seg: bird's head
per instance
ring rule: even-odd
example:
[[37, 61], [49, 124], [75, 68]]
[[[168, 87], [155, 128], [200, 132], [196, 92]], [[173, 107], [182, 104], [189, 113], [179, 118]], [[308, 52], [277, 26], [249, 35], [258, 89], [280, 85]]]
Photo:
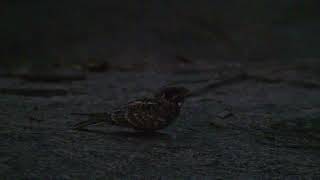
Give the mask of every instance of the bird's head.
[[182, 104], [184, 102], [185, 98], [189, 96], [190, 92], [189, 90], [184, 87], [165, 87], [161, 89], [155, 94], [155, 98], [157, 98], [164, 99], [164, 100], [179, 104]]

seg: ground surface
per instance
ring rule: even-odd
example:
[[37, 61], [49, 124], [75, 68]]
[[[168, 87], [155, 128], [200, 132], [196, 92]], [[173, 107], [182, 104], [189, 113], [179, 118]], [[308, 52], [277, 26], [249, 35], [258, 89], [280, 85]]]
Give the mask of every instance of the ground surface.
[[[1, 93], [0, 98], [0, 176], [14, 178], [23, 177], [32, 179], [36, 177], [66, 179], [112, 176], [117, 177], [124, 177], [130, 174], [139, 177], [149, 176], [184, 177], [212, 177], [224, 179], [234, 177], [295, 177], [299, 175], [307, 177], [320, 177], [320, 138], [319, 134], [320, 106], [320, 86], [319, 75], [313, 66], [320, 67], [315, 63], [304, 60], [297, 64], [292, 63], [274, 64], [263, 63], [233, 64], [179, 65], [169, 68], [168, 66], [131, 71], [112, 70], [101, 73], [88, 73], [86, 80], [51, 83], [27, 81], [19, 79], [0, 78]], [[77, 131], [69, 129], [71, 125], [87, 118], [70, 115], [75, 112], [105, 112], [129, 100], [152, 93], [155, 89], [168, 84], [177, 84], [186, 86], [197, 93], [185, 103], [182, 113], [177, 122], [168, 128], [154, 135], [146, 135], [121, 128], [106, 126], [92, 126], [86, 131]], [[37, 88], [37, 93], [31, 93]]]

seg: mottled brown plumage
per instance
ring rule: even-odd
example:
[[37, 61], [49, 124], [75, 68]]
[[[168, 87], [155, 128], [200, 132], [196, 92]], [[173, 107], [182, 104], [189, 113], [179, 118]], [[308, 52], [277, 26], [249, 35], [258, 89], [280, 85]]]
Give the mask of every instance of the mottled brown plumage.
[[119, 126], [132, 128], [137, 130], [146, 131], [154, 131], [162, 129], [166, 127], [172, 123], [179, 115], [181, 107], [183, 103], [189, 92], [186, 88], [182, 87], [167, 87], [162, 89], [158, 92], [154, 94], [154, 97], [150, 98], [144, 98], [140, 99], [130, 102], [123, 106], [119, 108], [115, 109], [109, 113], [102, 114], [103, 118], [98, 118], [91, 120], [84, 121], [79, 123], [74, 126], [75, 129], [80, 129], [92, 124], [95, 124], [103, 122], [110, 124]]

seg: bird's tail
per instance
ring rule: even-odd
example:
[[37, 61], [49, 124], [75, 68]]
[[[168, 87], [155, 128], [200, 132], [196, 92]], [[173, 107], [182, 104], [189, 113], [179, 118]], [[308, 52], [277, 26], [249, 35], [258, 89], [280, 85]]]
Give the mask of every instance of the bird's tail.
[[84, 115], [89, 116], [89, 119], [85, 121], [82, 121], [74, 125], [73, 125], [72, 129], [82, 129], [87, 126], [96, 124], [104, 122], [109, 122], [110, 118], [110, 114], [108, 113], [87, 113], [89, 114], [81, 113], [71, 113], [74, 115]]

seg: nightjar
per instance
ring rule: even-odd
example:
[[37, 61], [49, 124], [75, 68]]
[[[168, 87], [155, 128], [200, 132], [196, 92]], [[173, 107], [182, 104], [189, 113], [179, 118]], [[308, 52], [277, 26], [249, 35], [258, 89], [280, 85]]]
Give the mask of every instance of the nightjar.
[[[143, 98], [132, 101], [128, 103], [121, 107], [117, 108], [112, 111], [108, 113], [103, 113], [103, 118], [97, 118], [81, 122], [74, 125], [74, 129], [81, 129], [89, 125], [100, 123], [104, 122], [113, 125], [120, 126], [130, 128], [141, 131], [154, 131], [162, 129], [166, 127], [172, 123], [178, 117], [183, 103], [186, 97], [190, 94], [188, 89], [181, 87], [165, 87], [156, 92], [153, 97], [149, 98]], [[89, 113], [84, 115], [90, 115]]]

